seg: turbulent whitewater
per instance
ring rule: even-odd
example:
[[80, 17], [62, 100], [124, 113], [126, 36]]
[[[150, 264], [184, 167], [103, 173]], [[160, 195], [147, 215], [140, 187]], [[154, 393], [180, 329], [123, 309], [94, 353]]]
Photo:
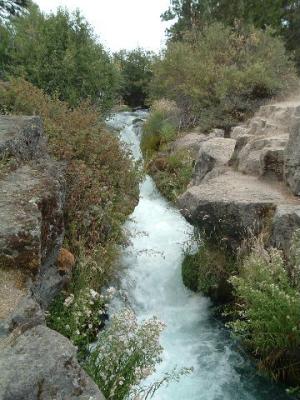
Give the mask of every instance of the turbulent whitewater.
[[[161, 388], [154, 398], [156, 400], [278, 400], [289, 398], [281, 387], [272, 384], [267, 380], [259, 376], [249, 361], [237, 351], [236, 346], [223, 326], [213, 318], [210, 301], [205, 297], [193, 293], [184, 287], [181, 277], [181, 266], [183, 259], [183, 250], [192, 233], [192, 226], [186, 222], [179, 212], [160, 195], [152, 179], [147, 175], [140, 187], [140, 201], [125, 227], [132, 237], [130, 246], [124, 250], [122, 260], [124, 267], [122, 278], [122, 288], [128, 293], [128, 301], [141, 321], [155, 315], [168, 325], [160, 341], [164, 347], [163, 362], [158, 368], [154, 378], [159, 378], [163, 373], [177, 367], [193, 367], [194, 371], [190, 376], [182, 378], [179, 383], [172, 383], [168, 388]], [[108, 123], [112, 127], [119, 130], [122, 141], [130, 147], [135, 160], [142, 159], [139, 143], [139, 129], [136, 124], [136, 120], [145, 118], [147, 113], [141, 112], [116, 114]]]

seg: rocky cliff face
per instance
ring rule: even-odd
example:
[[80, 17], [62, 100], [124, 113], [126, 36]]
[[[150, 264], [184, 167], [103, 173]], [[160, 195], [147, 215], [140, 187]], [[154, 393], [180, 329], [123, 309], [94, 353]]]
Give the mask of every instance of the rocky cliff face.
[[[266, 224], [270, 232], [270, 243], [288, 252], [293, 232], [300, 227], [300, 162], [300, 98], [295, 100], [263, 106], [249, 122], [232, 130], [229, 138], [217, 138], [213, 135], [193, 137], [193, 147], [197, 142], [198, 150], [194, 173], [194, 178], [189, 188], [178, 200], [178, 204], [184, 216], [194, 224], [199, 226], [216, 239], [226, 241], [231, 248], [237, 248], [243, 240], [250, 235], [259, 233]], [[184, 143], [184, 137], [180, 142]]]
[[65, 190], [64, 165], [51, 159], [48, 154], [41, 119], [37, 117], [16, 117], [0, 116], [0, 276], [0, 398], [4, 400], [89, 399], [97, 400], [104, 399], [100, 391], [80, 367], [76, 359], [76, 349], [66, 338], [46, 327], [44, 313], [52, 299], [70, 280], [70, 269], [62, 270], [57, 259], [63, 242], [64, 230], [63, 218]]

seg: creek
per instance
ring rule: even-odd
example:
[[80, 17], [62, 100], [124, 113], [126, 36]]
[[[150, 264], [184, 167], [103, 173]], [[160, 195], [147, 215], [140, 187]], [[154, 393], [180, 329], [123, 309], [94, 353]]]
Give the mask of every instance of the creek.
[[[179, 211], [164, 199], [157, 189], [151, 177], [146, 176], [140, 187], [140, 200], [125, 227], [130, 232], [131, 244], [123, 251], [122, 258], [123, 268], [120, 286], [127, 292], [128, 300], [140, 320], [147, 319], [155, 315], [167, 325], [160, 342], [164, 348], [163, 361], [158, 367], [153, 379], [159, 379], [163, 373], [177, 367], [193, 367], [195, 371], [190, 375], [182, 378], [179, 383], [171, 383], [167, 388], [163, 387], [155, 395], [154, 400], [279, 400], [290, 399], [282, 387], [259, 375], [249, 358], [242, 353], [221, 322], [214, 317], [212, 304], [208, 298], [191, 292], [183, 285], [181, 275], [181, 266], [183, 259], [183, 249], [192, 236], [193, 228], [181, 215]], [[147, 117], [147, 112], [138, 111], [133, 113], [125, 112], [114, 115], [108, 122], [110, 126], [119, 131], [121, 140], [129, 146], [135, 160], [143, 159], [139, 144], [141, 129], [136, 121]]]

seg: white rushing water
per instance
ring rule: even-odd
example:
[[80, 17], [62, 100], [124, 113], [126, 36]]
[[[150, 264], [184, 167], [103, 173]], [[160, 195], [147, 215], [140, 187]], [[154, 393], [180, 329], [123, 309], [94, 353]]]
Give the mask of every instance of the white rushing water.
[[[163, 361], [158, 368], [154, 379], [176, 367], [193, 367], [194, 371], [190, 376], [182, 378], [179, 383], [172, 383], [169, 387], [160, 389], [155, 396], [155, 400], [277, 400], [288, 398], [283, 389], [258, 376], [248, 360], [239, 354], [227, 332], [220, 323], [213, 318], [210, 301], [201, 295], [193, 293], [184, 287], [181, 276], [181, 266], [183, 259], [183, 248], [192, 235], [192, 226], [181, 216], [180, 212], [168, 203], [159, 193], [152, 179], [148, 175], [140, 187], [140, 201], [126, 226], [132, 236], [131, 244], [123, 253], [124, 274], [122, 280], [122, 286], [128, 294], [130, 303], [141, 321], [155, 315], [168, 325], [163, 335], [161, 342], [164, 348]], [[135, 159], [141, 159], [138, 133], [134, 126], [135, 119], [147, 116], [142, 112], [117, 114], [109, 121], [109, 125], [120, 130], [121, 140], [129, 145]]]

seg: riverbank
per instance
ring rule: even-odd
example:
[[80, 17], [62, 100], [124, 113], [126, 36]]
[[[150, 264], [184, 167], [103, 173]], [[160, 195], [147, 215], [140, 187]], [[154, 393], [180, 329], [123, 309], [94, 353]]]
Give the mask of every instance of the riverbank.
[[[133, 309], [140, 320], [147, 319], [154, 314], [167, 325], [162, 335], [161, 342], [163, 347], [162, 362], [147, 382], [159, 380], [166, 372], [170, 372], [174, 368], [193, 367], [194, 371], [177, 382], [170, 382], [168, 387], [162, 387], [153, 398], [163, 400], [202, 399], [249, 400], [284, 399], [288, 398], [283, 388], [256, 374], [252, 362], [238, 352], [237, 346], [221, 323], [214, 318], [212, 304], [208, 298], [194, 293], [184, 287], [181, 275], [181, 267], [184, 256], [184, 251], [192, 236], [193, 228], [182, 216], [178, 210], [162, 197], [151, 178], [146, 176], [140, 187], [140, 201], [125, 226], [131, 237], [131, 243], [122, 253], [121, 291], [126, 294], [126, 301]], [[121, 138], [129, 143], [136, 158], [142, 158], [139, 148], [140, 126], [133, 123], [134, 118], [129, 112], [115, 117], [121, 128]]]
[[[269, 289], [255, 286], [253, 279], [258, 279], [245, 274], [245, 265], [256, 252], [256, 266], [265, 263], [269, 266], [270, 271], [275, 268], [268, 252], [263, 259], [258, 255], [254, 237], [261, 237], [261, 249], [275, 247], [284, 253], [280, 262], [286, 267], [281, 271], [288, 279], [287, 287], [278, 287], [287, 295], [292, 293], [297, 303], [299, 293], [294, 278], [298, 253], [295, 232], [300, 228], [298, 186], [298, 161], [296, 161], [299, 143], [299, 117], [300, 101], [294, 100], [263, 106], [248, 123], [233, 129], [230, 134], [218, 129], [208, 134], [203, 134], [198, 130], [173, 138], [157, 148], [148, 162], [148, 170], [155, 180], [166, 182], [166, 188], [159, 186], [163, 193], [169, 194], [174, 188], [167, 160], [181, 151], [189, 154], [192, 171], [190, 182], [175, 196], [177, 204], [182, 213], [200, 232], [200, 249], [198, 255], [188, 255], [184, 263], [183, 278], [190, 288], [203, 292], [213, 297], [214, 301], [229, 302], [234, 309], [236, 304], [247, 304], [244, 308], [237, 311], [247, 315], [247, 311], [254, 311], [254, 299], [247, 299], [230, 277], [237, 276], [248, 280], [248, 290], [258, 290], [265, 302], [270, 296]], [[272, 305], [263, 317], [265, 324], [260, 329], [267, 332], [263, 340], [268, 343], [268, 336], [274, 328], [271, 322], [272, 318], [279, 320], [276, 329], [277, 338], [292, 337], [284, 343], [269, 346], [267, 350], [260, 350], [256, 345], [255, 355], [260, 361], [260, 365], [280, 379], [296, 386], [299, 381], [297, 369], [289, 370], [289, 358], [297, 357], [299, 320], [295, 314], [294, 325], [289, 327], [290, 333], [286, 329], [286, 323], [284, 319], [293, 308], [276, 297], [271, 301]], [[237, 333], [248, 340], [246, 347], [251, 348], [251, 344], [259, 334], [259, 329], [254, 336], [250, 334], [250, 325], [244, 324], [244, 318], [235, 316], [236, 321], [240, 321], [246, 331]], [[266, 278], [270, 285], [278, 286], [278, 281]], [[286, 307], [285, 315], [280, 316], [280, 311]], [[263, 306], [256, 306], [258, 312], [263, 310]], [[269, 364], [263, 361], [269, 357]], [[298, 365], [294, 358], [292, 365]], [[180, 171], [174, 175], [180, 175]]]
[[[18, 80], [0, 84], [0, 108], [8, 114], [0, 117], [1, 130], [0, 141], [1, 171], [0, 175], [1, 195], [1, 215], [0, 244], [2, 288], [0, 300], [1, 320], [1, 366], [0, 397], [5, 400], [30, 398], [39, 392], [43, 396], [66, 396], [71, 399], [103, 399], [101, 392], [77, 362], [82, 361], [89, 345], [94, 341], [106, 318], [106, 298], [93, 301], [94, 297], [107, 286], [115, 274], [114, 267], [119, 254], [119, 249], [126, 239], [123, 230], [123, 224], [136, 205], [138, 194], [139, 173], [116, 136], [105, 129], [97, 110], [87, 104], [71, 110], [66, 103], [51, 98], [27, 82]], [[78, 320], [73, 307], [67, 307], [69, 298], [84, 312]], [[39, 113], [44, 118], [23, 116], [31, 113]]]

